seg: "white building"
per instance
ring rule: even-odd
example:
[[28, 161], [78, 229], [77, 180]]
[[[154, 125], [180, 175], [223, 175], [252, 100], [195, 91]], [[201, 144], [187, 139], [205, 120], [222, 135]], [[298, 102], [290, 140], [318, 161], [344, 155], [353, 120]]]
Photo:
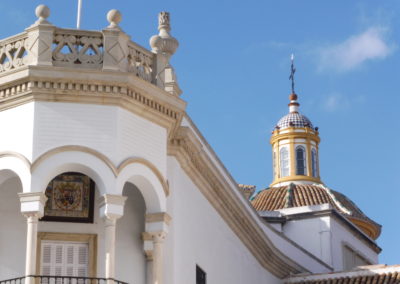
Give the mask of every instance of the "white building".
[[0, 284], [39, 283], [106, 283], [123, 282], [139, 284], [150, 283], [311, 283], [325, 279], [327, 284], [336, 279], [378, 276], [397, 280], [398, 267], [363, 266], [360, 271], [332, 273], [352, 269], [357, 265], [376, 265], [380, 249], [375, 242], [381, 227], [368, 218], [345, 196], [326, 187], [320, 179], [318, 161], [318, 132], [306, 118], [298, 113], [297, 95], [291, 94], [290, 113], [280, 121], [271, 138], [274, 156], [274, 179], [270, 189], [262, 191], [250, 203], [246, 197], [252, 194], [254, 187], [242, 185], [238, 186], [185, 112], [186, 102], [179, 98], [181, 92], [170, 59], [178, 46], [178, 41], [170, 35], [169, 13], [163, 12], [159, 15], [159, 34], [150, 38], [151, 51], [136, 44], [118, 26], [122, 16], [114, 9], [107, 14], [109, 24], [102, 32], [57, 28], [48, 21], [49, 9], [42, 5], [36, 9], [37, 21], [22, 33], [0, 41], [0, 196]]

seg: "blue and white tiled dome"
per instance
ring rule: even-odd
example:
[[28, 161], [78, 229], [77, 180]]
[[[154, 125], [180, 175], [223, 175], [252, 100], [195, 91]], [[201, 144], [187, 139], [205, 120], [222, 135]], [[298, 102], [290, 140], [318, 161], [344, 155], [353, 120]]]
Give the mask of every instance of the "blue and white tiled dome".
[[280, 119], [277, 124], [277, 128], [281, 129], [291, 127], [308, 127], [312, 129], [314, 128], [310, 120], [305, 116], [297, 112], [291, 112]]

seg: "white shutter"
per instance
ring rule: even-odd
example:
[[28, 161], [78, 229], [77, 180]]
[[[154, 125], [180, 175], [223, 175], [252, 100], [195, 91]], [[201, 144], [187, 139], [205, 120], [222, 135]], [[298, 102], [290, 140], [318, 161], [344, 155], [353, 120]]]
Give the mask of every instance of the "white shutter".
[[58, 276], [71, 276], [88, 277], [88, 243], [74, 242], [48, 241], [42, 241], [41, 256], [41, 275]]

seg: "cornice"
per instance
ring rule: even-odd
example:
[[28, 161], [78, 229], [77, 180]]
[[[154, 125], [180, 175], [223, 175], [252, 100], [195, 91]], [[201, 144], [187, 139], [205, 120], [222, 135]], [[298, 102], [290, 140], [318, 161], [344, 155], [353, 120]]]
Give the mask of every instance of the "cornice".
[[168, 154], [176, 157], [182, 168], [190, 177], [207, 199], [256, 258], [262, 266], [279, 278], [283, 278], [289, 275], [306, 272], [308, 270], [296, 263], [283, 254], [276, 248], [239, 199], [232, 191], [231, 187], [220, 173], [211, 160], [207, 156], [196, 136], [189, 127], [180, 127], [173, 138], [169, 141]]
[[118, 106], [134, 113], [159, 125], [166, 128], [170, 137], [180, 124], [187, 103], [152, 84], [128, 73], [105, 71], [82, 70], [70, 69], [62, 67], [46, 67], [30, 66], [12, 74], [6, 74], [0, 78], [0, 111], [18, 106], [33, 101], [41, 101], [96, 104]]

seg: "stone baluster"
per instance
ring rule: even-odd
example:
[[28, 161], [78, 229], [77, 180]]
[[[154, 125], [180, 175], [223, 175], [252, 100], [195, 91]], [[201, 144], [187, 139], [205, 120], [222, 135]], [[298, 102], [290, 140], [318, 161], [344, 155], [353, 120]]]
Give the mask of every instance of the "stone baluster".
[[46, 20], [50, 15], [50, 11], [48, 7], [44, 5], [40, 5], [36, 8], [35, 12], [38, 19], [34, 24], [26, 29], [24, 30], [28, 33], [28, 38], [25, 43], [25, 48], [28, 54], [27, 61], [27, 65], [39, 65], [52, 66], [52, 47], [55, 27], [51, 23]]
[[127, 197], [119, 195], [114, 195], [106, 194], [101, 198], [100, 207], [100, 217], [104, 218], [105, 226], [105, 277], [109, 283], [113, 283], [115, 278], [115, 244], [116, 224], [118, 219], [123, 216], [124, 209], [124, 205]]
[[[26, 251], [25, 272], [25, 276], [29, 276], [36, 275], [37, 243], [38, 220], [43, 216], [44, 212], [44, 208], [47, 198], [44, 193], [40, 192], [34, 193], [21, 193], [19, 194], [21, 205], [21, 212], [27, 219], [27, 242]], [[32, 277], [27, 277], [25, 283], [28, 284], [35, 283], [35, 279]]]
[[175, 52], [179, 45], [178, 41], [170, 35], [171, 26], [170, 25], [170, 16], [168, 12], [161, 12], [159, 15], [159, 27], [158, 25], [159, 34], [155, 35], [150, 38], [150, 45], [153, 51], [156, 55], [155, 65], [154, 72], [155, 81], [156, 85], [157, 85], [173, 95], [179, 96], [182, 92], [178, 85], [176, 75], [174, 69], [170, 64], [170, 58]]
[[119, 26], [119, 24], [122, 19], [121, 13], [117, 10], [113, 9], [108, 12], [107, 17], [108, 22], [110, 23], [108, 27], [102, 31], [103, 33], [104, 47], [103, 70], [110, 70], [128, 72], [128, 62], [127, 57], [129, 53], [128, 47], [128, 43], [130, 39], [128, 35], [123, 32]]

